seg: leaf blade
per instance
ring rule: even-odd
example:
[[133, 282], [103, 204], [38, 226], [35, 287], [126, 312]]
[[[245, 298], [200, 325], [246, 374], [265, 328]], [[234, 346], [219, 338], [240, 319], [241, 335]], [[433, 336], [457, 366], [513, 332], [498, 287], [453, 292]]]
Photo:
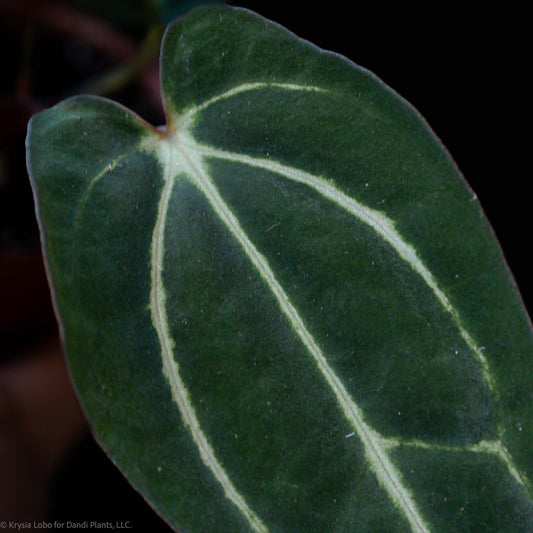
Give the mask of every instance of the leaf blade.
[[[106, 154], [104, 166], [79, 188], [74, 228], [57, 247], [51, 230], [44, 237], [54, 281], [70, 270], [71, 278], [55, 287], [74, 377], [100, 439], [138, 488], [175, 524], [192, 529], [257, 530], [319, 527], [361, 530], [383, 527], [417, 531], [447, 530], [419, 489], [430, 482], [411, 478], [409, 456], [422, 457], [411, 464], [426, 464], [432, 456], [489, 458], [482, 477], [493, 483], [490, 463], [506, 473], [509, 490], [522, 495], [520, 516], [511, 516], [513, 496], [501, 502], [504, 518], [522, 525], [532, 522], [531, 488], [527, 479], [530, 456], [521, 444], [532, 437], [516, 434], [502, 413], [529, 413], [531, 406], [513, 407], [502, 366], [516, 357], [530, 365], [531, 327], [491, 231], [452, 161], [419, 115], [374, 77], [340, 57], [324, 53], [249, 12], [224, 9], [197, 10], [167, 31], [163, 52], [163, 87], [170, 127], [165, 135], [140, 124], [131, 153]], [[453, 527], [461, 527], [481, 517], [468, 512], [446, 515]], [[470, 273], [472, 258], [480, 252], [487, 264], [479, 281]], [[43, 201], [41, 175], [34, 182], [44, 224], [52, 206]], [[481, 312], [469, 299], [487, 285], [496, 296], [482, 296]], [[521, 375], [510, 378], [526, 398], [530, 379]], [[191, 466], [179, 472], [174, 451], [181, 449]], [[119, 133], [99, 139], [95, 130], [91, 143], [113, 145]], [[441, 471], [437, 493], [452, 479], [445, 465]], [[121, 169], [132, 178], [127, 187], [113, 180]], [[89, 367], [93, 347], [101, 355], [96, 370]], [[210, 496], [192, 481], [196, 476], [213, 489]], [[280, 399], [276, 420], [266, 398]], [[163, 485], [159, 482], [162, 467], [173, 471]], [[62, 247], [68, 262], [55, 261], [56, 250]], [[133, 452], [120, 441], [134, 442], [143, 436]], [[119, 384], [112, 398], [101, 388]], [[488, 338], [494, 343], [491, 349], [477, 340]], [[88, 309], [90, 325], [79, 325]], [[72, 159], [84, 150], [71, 146]], [[453, 217], [443, 217], [442, 201]], [[103, 333], [111, 323], [118, 332]], [[167, 460], [154, 469], [158, 456]], [[72, 304], [72, 286], [79, 292]], [[241, 286], [231, 279], [237, 271]], [[129, 420], [132, 409], [140, 420]], [[431, 341], [431, 326], [439, 332]], [[156, 435], [144, 435], [143, 425]]]

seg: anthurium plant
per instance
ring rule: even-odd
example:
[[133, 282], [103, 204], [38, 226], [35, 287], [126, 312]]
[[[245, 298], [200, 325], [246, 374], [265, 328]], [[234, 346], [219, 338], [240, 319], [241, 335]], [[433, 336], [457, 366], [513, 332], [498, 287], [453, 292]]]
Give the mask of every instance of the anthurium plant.
[[442, 144], [416, 110], [371, 73], [343, 57], [322, 50], [248, 10], [213, 6], [195, 9], [167, 27], [161, 50], [161, 84], [167, 124], [156, 128], [118, 104], [98, 97], [76, 96], [34, 116], [28, 130], [27, 157], [51, 286], [72, 380], [96, 438], [131, 483], [172, 527], [185, 532], [297, 532], [310, 531], [379, 532], [532, 531], [533, 523], [533, 336], [530, 322], [501, 251], [476, 198]]

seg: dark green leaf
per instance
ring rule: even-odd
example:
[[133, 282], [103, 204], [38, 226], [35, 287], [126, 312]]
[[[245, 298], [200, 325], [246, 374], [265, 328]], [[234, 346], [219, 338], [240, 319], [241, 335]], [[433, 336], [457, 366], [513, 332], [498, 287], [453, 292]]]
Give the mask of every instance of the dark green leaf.
[[132, 483], [172, 525], [186, 531], [528, 531], [533, 529], [533, 338], [531, 325], [499, 248], [476, 199], [439, 141], [414, 109], [370, 73], [337, 55], [325, 52], [248, 11], [225, 8], [197, 9], [168, 28], [162, 50], [162, 89], [168, 122], [166, 132], [154, 129], [122, 107], [102, 99], [78, 96], [34, 117], [28, 136], [28, 159], [51, 280], [71, 372], [82, 403], [97, 438]]

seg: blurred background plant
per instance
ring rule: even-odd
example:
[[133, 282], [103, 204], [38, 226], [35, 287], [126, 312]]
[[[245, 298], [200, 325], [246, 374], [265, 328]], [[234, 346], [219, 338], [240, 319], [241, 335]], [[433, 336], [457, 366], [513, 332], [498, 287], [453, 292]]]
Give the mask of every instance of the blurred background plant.
[[[42, 261], [32, 196], [25, 165], [25, 139], [27, 123], [32, 114], [74, 94], [91, 93], [114, 98], [157, 126], [165, 121], [159, 93], [158, 52], [165, 24], [200, 2], [177, 0], [0, 0], [0, 53], [2, 57], [0, 83], [0, 521], [120, 521], [139, 531], [170, 531], [169, 527], [146, 505], [92, 439], [68, 379]], [[530, 308], [531, 292], [528, 288], [532, 259], [523, 240], [530, 226], [528, 185], [523, 172], [527, 160], [522, 126], [525, 79], [522, 21], [529, 19], [518, 11], [484, 7], [483, 13], [474, 10], [469, 14], [449, 3], [424, 11], [408, 5], [384, 10], [378, 3], [371, 12], [340, 2], [330, 2], [321, 8], [289, 6], [285, 3], [244, 1], [235, 3], [253, 9], [322, 47], [340, 52], [376, 73], [421, 111], [449, 150], [482, 202]]]
[[91, 437], [69, 381], [62, 353], [42, 259], [31, 190], [25, 168], [25, 140], [27, 124], [31, 115], [69, 96], [82, 93], [112, 97], [155, 124], [163, 124], [164, 118], [159, 92], [158, 52], [165, 25], [195, 4], [177, 0], [0, 0], [0, 48], [3, 60], [0, 81], [0, 443], [0, 520], [30, 523], [34, 520], [89, 522], [121, 521], [136, 530], [169, 531], [168, 526], [148, 507], [106, 457]]

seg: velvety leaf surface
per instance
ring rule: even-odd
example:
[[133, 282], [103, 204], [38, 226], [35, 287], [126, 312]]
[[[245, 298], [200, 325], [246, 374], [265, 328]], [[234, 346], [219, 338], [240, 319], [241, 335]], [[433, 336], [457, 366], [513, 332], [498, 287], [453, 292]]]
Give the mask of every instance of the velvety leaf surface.
[[210, 7], [195, 10], [168, 28], [162, 48], [162, 87], [168, 122], [166, 131], [155, 129], [122, 107], [102, 99], [77, 96], [33, 117], [28, 134], [28, 161], [54, 295], [73, 381], [97, 439], [132, 483], [172, 525], [184, 531], [529, 531], [533, 529], [533, 339], [531, 326], [499, 248], [476, 200], [443, 147], [416, 111], [369, 72], [339, 56], [321, 50], [246, 10]]

